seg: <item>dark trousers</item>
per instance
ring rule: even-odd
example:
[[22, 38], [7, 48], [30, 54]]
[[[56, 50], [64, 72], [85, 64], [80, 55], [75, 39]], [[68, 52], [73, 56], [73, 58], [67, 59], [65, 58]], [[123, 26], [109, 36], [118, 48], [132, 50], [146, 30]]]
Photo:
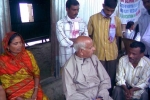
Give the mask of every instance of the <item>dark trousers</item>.
[[105, 61], [101, 61], [100, 59], [100, 61], [106, 70], [109, 76], [110, 76], [111, 82], [111, 88], [109, 89], [110, 97], [112, 95], [112, 91], [114, 86], [115, 86], [116, 82], [115, 83], [116, 76], [116, 72], [117, 60]]
[[[116, 86], [113, 91], [113, 92], [112, 96], [113, 100], [126, 100], [125, 97], [124, 91], [122, 87], [120, 86]], [[139, 99], [132, 98], [134, 99], [131, 100], [150, 100], [148, 98], [148, 94], [146, 90], [141, 94], [141, 98]]]

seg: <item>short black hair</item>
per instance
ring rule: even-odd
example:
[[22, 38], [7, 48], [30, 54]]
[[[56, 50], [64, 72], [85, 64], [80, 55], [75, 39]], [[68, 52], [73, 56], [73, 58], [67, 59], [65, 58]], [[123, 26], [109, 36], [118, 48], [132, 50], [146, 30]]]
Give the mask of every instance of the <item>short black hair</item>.
[[66, 4], [66, 8], [69, 8], [70, 10], [71, 5], [75, 6], [79, 5], [79, 2], [76, 0], [67, 0]]
[[110, 8], [111, 8], [115, 9], [117, 5], [117, 0], [104, 0], [104, 5]]
[[133, 24], [134, 26], [134, 22], [133, 21], [129, 21], [128, 23], [127, 21], [126, 29], [130, 29]]
[[22, 36], [18, 33], [14, 33], [10, 38], [8, 42], [8, 45], [10, 45], [10, 44], [14, 38], [18, 36], [20, 37]]
[[145, 48], [146, 48], [144, 44], [141, 42], [135, 41], [130, 44], [130, 48], [138, 48], [139, 46], [140, 50], [140, 53], [144, 53], [145, 52]]

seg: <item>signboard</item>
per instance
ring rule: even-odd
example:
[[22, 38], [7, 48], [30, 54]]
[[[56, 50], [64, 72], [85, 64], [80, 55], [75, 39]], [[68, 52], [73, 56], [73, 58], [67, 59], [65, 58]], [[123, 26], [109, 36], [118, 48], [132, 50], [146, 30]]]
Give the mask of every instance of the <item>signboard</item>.
[[141, 14], [141, 3], [140, 5], [141, 1], [142, 0], [120, 0], [119, 6], [119, 10], [120, 14], [119, 12], [120, 15], [119, 16], [121, 20], [122, 24], [127, 24], [128, 21], [132, 21], [136, 22], [140, 16]]

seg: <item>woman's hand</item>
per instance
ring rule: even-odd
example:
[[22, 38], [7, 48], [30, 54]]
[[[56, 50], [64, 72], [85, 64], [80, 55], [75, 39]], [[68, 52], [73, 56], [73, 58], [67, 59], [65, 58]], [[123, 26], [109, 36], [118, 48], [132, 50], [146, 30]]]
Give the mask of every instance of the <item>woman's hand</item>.
[[25, 99], [21, 97], [17, 97], [16, 100], [37, 100], [35, 99], [30, 99], [32, 98], [28, 99]]
[[17, 97], [16, 100], [25, 100], [21, 97]]
[[35, 90], [34, 93], [33, 93], [31, 98], [34, 100], [36, 100], [37, 96], [37, 92]]
[[37, 99], [37, 97], [39, 86], [39, 77], [34, 77], [34, 81], [35, 83], [34, 87], [34, 91], [31, 98], [35, 100]]

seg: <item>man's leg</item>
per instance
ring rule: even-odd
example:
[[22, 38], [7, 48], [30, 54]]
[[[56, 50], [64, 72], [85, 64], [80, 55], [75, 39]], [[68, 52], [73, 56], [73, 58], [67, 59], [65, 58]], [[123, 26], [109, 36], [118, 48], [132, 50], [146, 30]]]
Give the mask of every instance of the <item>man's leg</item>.
[[104, 61], [100, 60], [101, 63], [104, 67], [107, 72], [106, 68], [107, 70], [106, 61]]
[[124, 92], [122, 88], [123, 87], [117, 86], [116, 86], [113, 91], [112, 96], [113, 100], [125, 100], [125, 97]]
[[110, 94], [111, 93], [113, 89], [116, 84], [115, 79], [116, 81], [116, 72], [117, 60], [113, 60], [111, 61], [107, 61], [108, 71], [108, 73], [111, 79], [111, 83], [112, 87], [110, 90]]
[[148, 98], [148, 94], [146, 90], [142, 93], [140, 100], [150, 100]]
[[110, 61], [101, 61], [102, 65], [103, 65], [107, 72], [110, 77], [111, 81], [111, 87], [109, 91], [110, 93], [110, 95], [112, 95], [112, 91], [114, 86], [115, 86], [116, 72], [117, 60], [112, 60]]

